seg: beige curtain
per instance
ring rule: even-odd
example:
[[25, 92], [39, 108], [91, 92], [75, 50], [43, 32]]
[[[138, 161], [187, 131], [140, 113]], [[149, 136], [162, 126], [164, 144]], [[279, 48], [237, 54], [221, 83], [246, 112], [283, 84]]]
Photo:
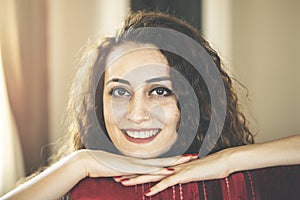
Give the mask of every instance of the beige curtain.
[[[15, 86], [16, 90], [20, 90], [21, 83], [20, 82], [20, 62], [18, 45], [17, 34], [17, 26], [15, 16], [14, 1], [7, 1], [1, 0], [1, 29], [0, 52], [0, 122], [0, 184], [0, 196], [7, 192], [14, 187], [15, 183], [24, 175], [24, 168], [22, 155], [18, 132], [13, 114], [12, 114], [8, 96], [6, 83], [4, 74], [3, 55], [3, 48], [6, 47], [7, 48], [5, 52], [9, 53], [11, 58], [11, 64], [8, 70], [15, 74], [16, 77], [15, 82]], [[6, 7], [7, 8], [11, 9], [10, 13], [5, 11]], [[9, 22], [5, 21], [9, 18]]]
[[22, 155], [24, 162], [25, 175], [29, 174], [40, 167], [47, 156], [47, 151], [43, 156], [41, 151], [42, 147], [48, 143], [48, 114], [47, 65], [46, 52], [47, 48], [46, 41], [46, 1], [32, 0], [0, 0], [0, 33], [1, 55], [2, 59], [1, 64], [1, 71], [2, 75], [0, 100], [2, 105], [0, 113], [4, 119], [0, 123], [7, 128], [6, 130], [0, 129], [1, 138], [0, 145], [1, 152], [0, 163], [1, 174], [0, 181], [0, 193], [9, 188], [23, 175], [23, 166]]
[[1, 112], [0, 113], [0, 139], [1, 137], [0, 144], [0, 196], [2, 195], [14, 187], [15, 183], [24, 175], [24, 169], [20, 143], [14, 118], [12, 115], [8, 99], [7, 90], [4, 76], [2, 60], [1, 53], [1, 48], [0, 50], [0, 108]]

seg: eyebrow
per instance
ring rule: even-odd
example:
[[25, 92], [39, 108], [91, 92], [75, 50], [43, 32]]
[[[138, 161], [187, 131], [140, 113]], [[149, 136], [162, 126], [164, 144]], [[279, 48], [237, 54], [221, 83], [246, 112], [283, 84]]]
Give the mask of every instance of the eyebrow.
[[[167, 81], [171, 81], [171, 78], [169, 77], [159, 77], [155, 78], [149, 79], [144, 82], [148, 83], [156, 82]], [[117, 82], [129, 85], [131, 85], [129, 81], [123, 79], [117, 78], [112, 78], [114, 79], [109, 79], [111, 80], [107, 81], [106, 85], [107, 85], [111, 82]]]
[[158, 78], [154, 78], [144, 81], [147, 83], [155, 82], [166, 81], [171, 81], [171, 78], [169, 77], [156, 77]]
[[129, 81], [122, 79], [116, 78], [112, 78], [114, 79], [109, 79], [111, 80], [107, 81], [106, 85], [107, 85], [111, 82], [117, 82], [125, 84], [130, 85]]

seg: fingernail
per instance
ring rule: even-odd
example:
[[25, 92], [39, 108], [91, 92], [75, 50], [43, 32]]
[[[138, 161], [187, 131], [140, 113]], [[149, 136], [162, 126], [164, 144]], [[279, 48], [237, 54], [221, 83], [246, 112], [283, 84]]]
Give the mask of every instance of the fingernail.
[[151, 192], [151, 189], [149, 189], [143, 194], [146, 195]]
[[175, 171], [175, 169], [173, 168], [167, 168], [168, 171]]
[[130, 180], [129, 178], [123, 178], [125, 179], [121, 179], [120, 182], [122, 182]]
[[121, 178], [123, 176], [114, 176], [114, 178]]
[[199, 156], [199, 154], [195, 153], [196, 154], [192, 154], [192, 156]]
[[181, 156], [186, 157], [193, 156], [193, 154], [184, 154]]

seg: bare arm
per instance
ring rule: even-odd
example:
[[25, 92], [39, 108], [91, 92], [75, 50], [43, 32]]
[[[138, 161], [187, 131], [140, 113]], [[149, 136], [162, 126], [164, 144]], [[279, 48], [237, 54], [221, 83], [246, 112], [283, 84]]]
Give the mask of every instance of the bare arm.
[[[193, 181], [197, 181], [215, 179], [223, 178], [234, 172], [267, 167], [274, 166], [287, 165], [300, 164], [300, 135], [298, 135], [289, 137], [268, 142], [259, 144], [246, 145], [232, 148], [228, 148], [200, 159], [194, 160], [188, 163], [181, 164], [174, 167], [175, 173], [168, 175], [155, 176], [149, 175], [140, 175], [123, 182], [121, 183], [126, 186], [148, 182], [160, 181], [158, 184], [152, 187], [150, 192], [145, 195], [149, 196], [153, 195], [173, 185], [180, 183], [185, 183]], [[125, 177], [121, 177], [117, 181]]]
[[35, 177], [6, 194], [0, 199], [57, 199], [64, 195], [83, 178], [88, 177], [110, 177], [124, 175], [149, 173], [150, 174], [170, 174], [174, 172], [162, 167], [172, 165], [177, 165], [197, 158], [197, 156], [190, 155], [186, 156], [177, 156], [164, 159], [151, 159], [147, 160], [127, 157], [110, 153], [104, 151], [88, 150], [80, 150], [69, 155]]
[[259, 144], [248, 145], [230, 149], [225, 150], [224, 155], [228, 155], [228, 164], [230, 173], [243, 170], [254, 169], [273, 166], [287, 165], [300, 164], [300, 135], [297, 135], [268, 142]]
[[86, 176], [84, 166], [80, 165], [81, 161], [81, 156], [77, 152], [70, 155], [55, 164], [51, 167], [47, 169], [40, 174], [6, 194], [0, 199], [21, 199], [19, 200], [26, 199], [57, 199], [64, 195], [68, 191], [80, 180]]

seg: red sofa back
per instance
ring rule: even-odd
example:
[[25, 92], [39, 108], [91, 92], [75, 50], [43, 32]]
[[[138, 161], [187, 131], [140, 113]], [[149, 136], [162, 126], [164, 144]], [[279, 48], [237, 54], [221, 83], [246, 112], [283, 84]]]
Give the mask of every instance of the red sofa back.
[[173, 186], [158, 194], [150, 198], [143, 195], [154, 183], [150, 183], [127, 187], [115, 182], [112, 178], [87, 178], [78, 183], [68, 194], [68, 196], [75, 200], [96, 200], [100, 199], [107, 200], [133, 200], [137, 199], [166, 200], [170, 199], [211, 200], [235, 200], [239, 199], [244, 200], [300, 200], [300, 165], [294, 165], [292, 166], [287, 166], [273, 167], [247, 171], [238, 172], [233, 174], [228, 177], [223, 179], [204, 181], [182, 184]]

